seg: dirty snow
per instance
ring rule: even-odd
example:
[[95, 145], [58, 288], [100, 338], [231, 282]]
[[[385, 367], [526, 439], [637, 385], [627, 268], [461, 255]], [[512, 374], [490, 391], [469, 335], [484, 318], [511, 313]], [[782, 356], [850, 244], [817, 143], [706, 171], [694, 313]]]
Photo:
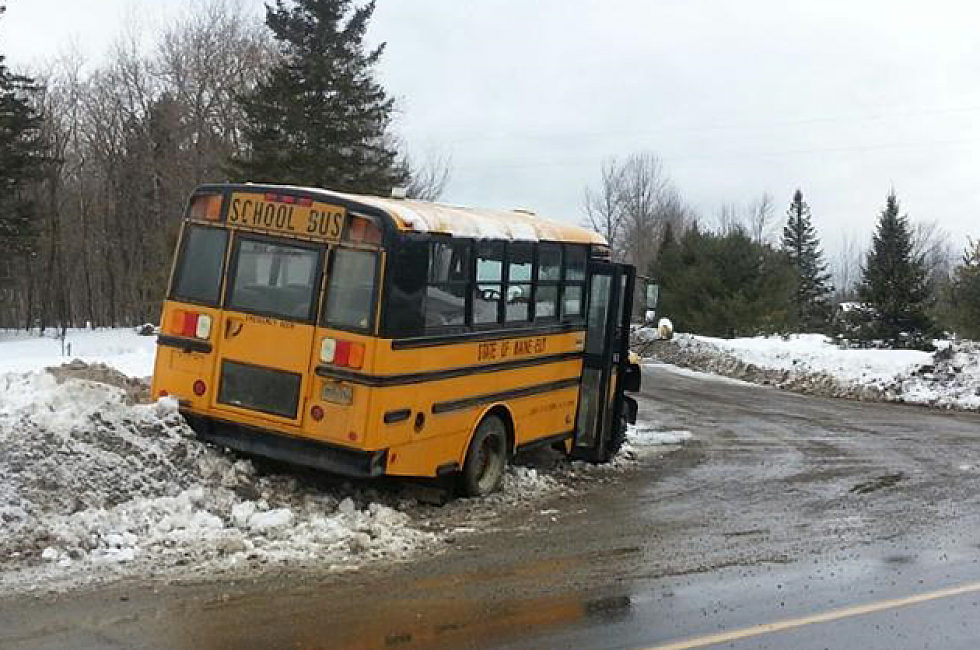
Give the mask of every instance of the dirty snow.
[[627, 438], [630, 447], [634, 449], [645, 447], [652, 447], [666, 445], [676, 445], [693, 439], [693, 434], [688, 430], [661, 430], [657, 425], [639, 420], [635, 425], [628, 427]]
[[405, 560], [423, 552], [438, 553], [460, 535], [488, 529], [485, 525], [520, 507], [534, 508], [544, 499], [571, 495], [596, 482], [616, 480], [615, 472], [631, 467], [647, 450], [683, 440], [675, 432], [633, 431], [617, 461], [603, 467], [569, 462], [561, 456], [526, 459], [507, 469], [502, 492], [480, 500], [460, 499], [441, 508], [419, 503], [411, 492], [377, 483], [349, 483], [340, 479], [243, 458], [195, 439], [170, 398], [151, 404], [134, 404], [134, 386], [146, 385], [115, 370], [145, 378], [152, 370], [154, 339], [121, 330], [69, 331], [73, 357], [62, 356], [60, 342], [49, 337], [0, 332], [0, 590], [6, 593], [36, 589], [59, 589], [129, 577], [168, 579], [209, 579], [219, 576], [258, 575], [269, 567], [337, 571], [353, 570], [372, 562]]
[[354, 491], [342, 499], [342, 490], [323, 491], [285, 475], [263, 474], [250, 462], [196, 441], [169, 399], [145, 406], [126, 406], [121, 389], [73, 378], [59, 384], [46, 372], [2, 376], [6, 389], [0, 397], [0, 512], [4, 533], [0, 540], [0, 585], [11, 588], [33, 581], [37, 572], [64, 581], [85, 581], [95, 569], [98, 577], [148, 573], [170, 567], [232, 567], [236, 565], [306, 562], [356, 564], [371, 559], [404, 557], [439, 540], [437, 535], [413, 528], [410, 516], [398, 510], [399, 503], [378, 504]]
[[670, 364], [652, 361], [643, 361], [642, 366], [648, 368], [669, 367], [670, 372], [678, 375], [700, 379], [709, 379], [716, 382], [726, 383], [732, 385], [751, 385], [751, 382], [749, 382], [724, 376], [676, 366]]
[[868, 400], [889, 401], [968, 410], [980, 410], [980, 345], [971, 341], [942, 342], [935, 353], [912, 350], [893, 350], [840, 348], [828, 337], [816, 334], [801, 334], [782, 337], [757, 337], [730, 340], [683, 334], [670, 341], [647, 341], [641, 337], [635, 337], [645, 348], [645, 353], [656, 359], [682, 365], [696, 371], [706, 371], [812, 394]]
[[910, 350], [846, 349], [838, 348], [829, 337], [817, 334], [799, 334], [786, 337], [765, 337], [741, 338], [728, 340], [708, 337], [680, 337], [678, 341], [684, 341], [692, 345], [707, 344], [732, 354], [744, 362], [771, 369], [826, 374], [849, 383], [873, 383], [891, 379], [914, 370], [930, 361], [931, 353]]

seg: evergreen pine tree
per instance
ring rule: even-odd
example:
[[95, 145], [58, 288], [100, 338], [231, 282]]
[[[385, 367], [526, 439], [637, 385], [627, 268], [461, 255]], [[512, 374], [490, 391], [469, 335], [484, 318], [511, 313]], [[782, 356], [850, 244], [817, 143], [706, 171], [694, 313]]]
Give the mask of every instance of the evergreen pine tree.
[[930, 293], [923, 258], [914, 254], [912, 236], [907, 217], [900, 214], [900, 207], [894, 190], [888, 196], [862, 270], [862, 281], [859, 287], [860, 298], [875, 310], [874, 322], [864, 338], [880, 339], [895, 347], [928, 347], [928, 338], [933, 332], [934, 326], [927, 312]]
[[376, 4], [372, 1], [358, 8], [351, 0], [296, 0], [288, 4], [283, 0], [276, 0], [275, 6], [267, 6], [266, 22], [279, 42], [283, 58], [262, 83], [241, 100], [247, 121], [242, 131], [250, 153], [244, 158], [233, 162], [235, 174], [242, 180], [319, 186], [342, 191], [388, 195], [392, 187], [407, 184], [408, 172], [399, 159], [388, 133], [394, 101], [373, 77], [373, 70], [382, 55], [384, 44], [367, 51], [363, 39]]
[[[12, 256], [28, 254], [34, 250], [36, 223], [33, 204], [28, 189], [31, 182], [39, 178], [43, 162], [41, 136], [41, 117], [30, 105], [27, 99], [29, 93], [36, 92], [36, 87], [31, 79], [11, 72], [4, 63], [5, 57], [0, 54], [0, 260], [8, 259]], [[6, 8], [0, 4], [0, 15]]]
[[810, 208], [803, 198], [802, 190], [797, 189], [790, 204], [787, 214], [787, 222], [783, 230], [782, 247], [797, 275], [798, 282], [793, 298], [793, 308], [798, 325], [806, 331], [823, 329], [826, 325], [829, 315], [828, 297], [834, 289], [829, 283], [830, 278], [816, 232], [811, 221]]
[[742, 228], [736, 227], [723, 234], [703, 232], [695, 225], [684, 232], [676, 243], [665, 239], [658, 262], [650, 268], [661, 285], [662, 315], [669, 317], [680, 331], [728, 337], [785, 331], [792, 292], [794, 288], [794, 275], [784, 255], [770, 246], [753, 241]]
[[953, 324], [956, 329], [957, 334], [974, 339], [980, 338], [980, 242], [971, 241], [970, 245], [964, 254], [961, 264], [954, 270], [952, 281], [949, 287], [949, 302]]

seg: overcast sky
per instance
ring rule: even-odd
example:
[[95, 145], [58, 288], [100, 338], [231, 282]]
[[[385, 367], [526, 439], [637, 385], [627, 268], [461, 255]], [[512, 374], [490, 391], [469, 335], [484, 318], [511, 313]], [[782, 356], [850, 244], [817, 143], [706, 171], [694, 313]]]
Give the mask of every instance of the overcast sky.
[[[826, 248], [835, 250], [846, 233], [867, 239], [891, 186], [914, 220], [937, 220], [963, 244], [967, 235], [980, 236], [980, 39], [977, 35], [980, 4], [971, 1], [843, 0], [792, 2], [781, 0], [519, 0], [379, 0], [370, 38], [388, 43], [380, 77], [401, 107], [397, 129], [414, 151], [451, 154], [454, 168], [446, 201], [490, 207], [523, 207], [572, 221], [582, 221], [583, 188], [596, 183], [602, 159], [646, 150], [658, 154], [683, 195], [708, 222], [724, 203], [745, 204], [766, 191], [774, 196], [780, 217], [796, 187], [803, 188]], [[127, 20], [164, 21], [186, 3], [182, 0], [7, 0], [8, 12], [0, 26], [0, 49], [15, 66], [32, 65], [72, 44], [95, 60], [106, 51]], [[242, 0], [259, 12], [260, 0]]]

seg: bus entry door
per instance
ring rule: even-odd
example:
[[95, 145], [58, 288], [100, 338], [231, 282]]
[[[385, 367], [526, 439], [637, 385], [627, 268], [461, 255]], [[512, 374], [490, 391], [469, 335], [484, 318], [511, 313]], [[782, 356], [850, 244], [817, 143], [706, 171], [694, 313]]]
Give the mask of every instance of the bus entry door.
[[622, 290], [624, 278], [623, 266], [615, 264], [591, 261], [588, 268], [589, 282], [589, 297], [587, 305], [587, 326], [573, 456], [592, 461], [603, 461], [608, 457], [607, 445], [614, 432], [618, 390], [616, 384], [621, 352], [621, 307], [624, 297]]

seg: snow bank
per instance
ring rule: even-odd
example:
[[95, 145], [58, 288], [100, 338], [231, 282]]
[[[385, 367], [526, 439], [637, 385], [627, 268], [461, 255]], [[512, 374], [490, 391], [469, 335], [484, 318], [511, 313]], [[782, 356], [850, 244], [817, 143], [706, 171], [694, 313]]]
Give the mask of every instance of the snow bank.
[[837, 347], [829, 337], [817, 334], [800, 334], [787, 337], [766, 337], [744, 338], [728, 340], [708, 337], [685, 337], [684, 342], [689, 345], [707, 344], [729, 353], [746, 363], [770, 369], [825, 374], [844, 382], [855, 383], [873, 383], [892, 380], [896, 377], [914, 370], [930, 362], [931, 353], [912, 350], [844, 349]]
[[61, 580], [85, 580], [95, 567], [118, 566], [115, 572], [143, 574], [176, 566], [223, 567], [253, 563], [338, 563], [353, 565], [368, 559], [404, 557], [439, 540], [437, 535], [416, 529], [396, 498], [390, 505], [375, 502], [353, 489], [324, 491], [288, 476], [260, 474], [251, 463], [197, 441], [169, 399], [147, 406], [127, 406], [120, 388], [71, 378], [59, 384], [46, 372], [2, 376], [0, 400], [0, 517], [4, 531], [0, 544], [0, 585], [11, 586], [24, 581], [24, 570], [58, 568]]
[[148, 405], [135, 403], [146, 396], [146, 382], [121, 374], [121, 368], [143, 377], [151, 372], [154, 338], [138, 336], [130, 330], [68, 332], [75, 353], [97, 364], [74, 361], [61, 367], [60, 342], [51, 338], [0, 332], [0, 590], [59, 589], [122, 577], [207, 579], [259, 575], [267, 566], [351, 571], [368, 562], [404, 560], [422, 552], [435, 553], [464, 531], [481, 532], [503, 512], [535, 507], [543, 499], [572, 495], [597, 483], [618, 480], [615, 473], [632, 467], [649, 451], [683, 440], [676, 432], [656, 432], [652, 426], [632, 429], [622, 453], [610, 464], [601, 466], [569, 462], [559, 453], [523, 460], [507, 468], [502, 491], [484, 499], [460, 499], [440, 508], [419, 503], [409, 489], [376, 483], [348, 483], [338, 478], [249, 460], [199, 441], [180, 416], [175, 401], [166, 399]]
[[783, 388], [809, 394], [875, 401], [890, 401], [969, 410], [980, 410], [980, 346], [971, 342], [948, 343], [935, 353], [910, 350], [840, 349], [827, 337], [815, 334], [803, 334], [786, 337], [760, 337], [727, 340], [686, 334], [677, 336], [671, 341], [646, 342], [641, 336], [634, 338], [652, 358], [699, 371], [705, 371], [740, 380]]

